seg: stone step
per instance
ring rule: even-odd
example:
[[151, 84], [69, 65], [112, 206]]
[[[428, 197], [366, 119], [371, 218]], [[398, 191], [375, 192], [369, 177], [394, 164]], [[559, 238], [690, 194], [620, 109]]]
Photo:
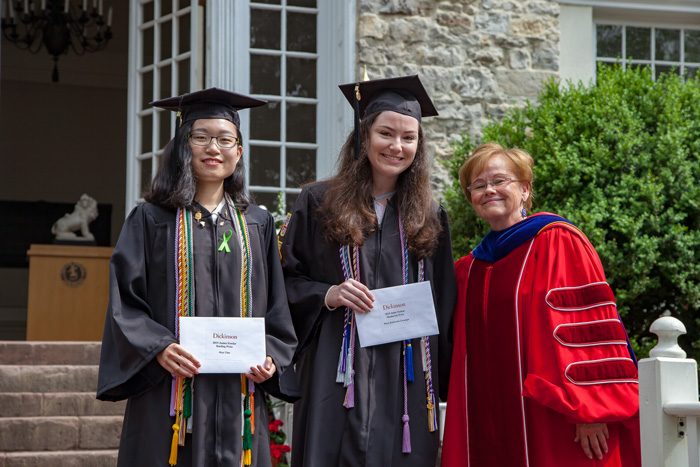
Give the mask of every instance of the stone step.
[[0, 365], [99, 365], [101, 342], [35, 342], [13, 341], [0, 341]]
[[118, 450], [83, 450], [81, 451], [64, 451], [42, 452], [12, 452], [6, 453], [0, 452], [0, 466], [5, 467], [111, 467], [117, 465]]
[[98, 366], [58, 365], [37, 365], [33, 366], [21, 365], [5, 365], [0, 367], [0, 393], [41, 392], [81, 392], [96, 393]]
[[90, 416], [86, 417], [60, 417], [0, 418], [0, 452], [23, 451], [56, 451], [108, 449], [118, 449], [122, 423], [122, 416]]
[[0, 393], [0, 417], [80, 416], [117, 415], [123, 415], [127, 402], [105, 402], [96, 400], [94, 392], [86, 393], [67, 392], [61, 393], [40, 393], [22, 392], [20, 393]]

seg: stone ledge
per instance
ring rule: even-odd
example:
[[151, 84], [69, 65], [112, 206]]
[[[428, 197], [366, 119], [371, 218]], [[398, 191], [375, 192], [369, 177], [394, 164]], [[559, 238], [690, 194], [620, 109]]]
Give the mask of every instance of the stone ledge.
[[105, 415], [123, 415], [125, 408], [126, 402], [106, 402], [96, 400], [94, 392], [36, 393], [23, 392], [19, 393], [0, 393], [0, 417], [28, 417], [51, 416], [82, 416]]
[[0, 452], [0, 466], [5, 467], [109, 467], [117, 465], [118, 450], [87, 450], [85, 451], [65, 451], [43, 452], [20, 452], [4, 453]]
[[0, 341], [0, 364], [5, 365], [99, 365], [101, 342], [32, 342]]
[[37, 365], [33, 366], [17, 365], [0, 366], [0, 393], [10, 393], [33, 392], [43, 393], [50, 392], [81, 392], [96, 393], [97, 384], [98, 366], [58, 365]]
[[98, 416], [96, 417], [50, 417], [10, 418], [0, 419], [0, 451], [6, 452], [21, 451], [65, 451], [77, 449], [94, 449], [98, 448], [109, 449], [118, 447], [122, 421], [122, 416]]

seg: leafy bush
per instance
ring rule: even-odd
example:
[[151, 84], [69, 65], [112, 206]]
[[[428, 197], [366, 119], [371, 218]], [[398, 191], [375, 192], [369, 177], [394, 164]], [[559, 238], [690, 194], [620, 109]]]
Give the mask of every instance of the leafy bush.
[[[560, 86], [551, 80], [541, 92], [538, 104], [511, 111], [501, 122], [493, 122], [484, 129], [483, 141], [495, 141], [507, 147], [520, 147], [535, 158], [534, 210], [557, 213], [569, 219], [586, 234], [601, 258], [608, 280], [616, 295], [618, 307], [639, 358], [646, 357], [655, 340], [648, 332], [651, 322], [667, 310], [685, 324], [689, 335], [681, 342], [692, 358], [700, 359], [700, 320], [695, 318], [700, 302], [700, 98], [700, 81], [669, 74], [655, 81], [649, 69], [620, 70], [620, 66], [599, 68], [596, 85]], [[474, 211], [466, 202], [459, 186], [457, 171], [476, 144], [465, 136], [454, 144], [454, 158], [446, 163], [456, 182], [445, 192], [445, 204], [450, 216], [456, 257], [463, 256], [476, 246], [489, 227], [478, 228]]]

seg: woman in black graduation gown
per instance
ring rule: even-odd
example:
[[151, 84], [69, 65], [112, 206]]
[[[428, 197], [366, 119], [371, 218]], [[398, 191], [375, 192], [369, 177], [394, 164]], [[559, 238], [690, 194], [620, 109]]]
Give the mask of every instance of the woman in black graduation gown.
[[[448, 329], [455, 301], [456, 286], [447, 215], [433, 200], [429, 182], [430, 163], [420, 123], [421, 117], [438, 114], [417, 76], [352, 83], [340, 87], [362, 119], [341, 150], [338, 173], [329, 180], [305, 187], [295, 204], [289, 223], [280, 231], [282, 262], [290, 308], [299, 343], [296, 365], [302, 397], [294, 406], [292, 466], [434, 466], [438, 448], [438, 393], [444, 400], [450, 361]], [[369, 312], [374, 298], [370, 290], [420, 281], [430, 281], [441, 335], [362, 348], [358, 344], [353, 314]]]
[[[98, 399], [114, 401], [128, 399], [121, 438], [118, 465], [125, 466], [195, 465], [208, 466], [271, 465], [268, 426], [263, 390], [279, 393], [279, 376], [289, 366], [296, 344], [287, 305], [273, 219], [270, 213], [248, 202], [237, 109], [262, 105], [266, 102], [215, 88], [155, 102], [151, 105], [180, 113], [175, 138], [167, 145], [145, 204], [135, 207], [126, 220], [110, 263], [110, 297], [103, 340], [97, 395]], [[178, 343], [178, 316], [252, 316], [265, 318], [267, 361], [244, 375], [236, 374], [198, 374], [199, 361]]]

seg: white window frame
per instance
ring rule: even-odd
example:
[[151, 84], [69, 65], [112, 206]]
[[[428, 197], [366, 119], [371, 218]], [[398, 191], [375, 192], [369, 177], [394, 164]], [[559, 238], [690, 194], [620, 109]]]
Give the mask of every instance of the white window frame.
[[[338, 154], [352, 125], [352, 110], [336, 86], [357, 79], [355, 56], [356, 0], [317, 0], [318, 15], [317, 30], [318, 37], [317, 90], [318, 107], [317, 114], [317, 142], [316, 173], [318, 179], [330, 176]], [[192, 21], [200, 28], [206, 22], [206, 71], [203, 87], [220, 87], [244, 94], [250, 94], [249, 68], [250, 64], [250, 0], [207, 0], [205, 13], [208, 21], [198, 18], [196, 12], [192, 11]], [[138, 84], [137, 68], [141, 61], [138, 31], [141, 0], [130, 0], [128, 99], [126, 197], [126, 214], [139, 200], [140, 185], [138, 160], [141, 138], [141, 130], [138, 116], [141, 94]], [[245, 156], [249, 149], [249, 110], [240, 111]], [[195, 58], [199, 58], [197, 66], [201, 70], [202, 45], [196, 42], [199, 34], [192, 33], [191, 38], [192, 63], [194, 68]], [[201, 73], [191, 77], [192, 91], [201, 88]], [[154, 137], [157, 137], [156, 119], [154, 119]], [[285, 173], [280, 173], [280, 182], [284, 183]], [[288, 189], [289, 193], [300, 190]], [[154, 33], [154, 41], [159, 40]]]
[[[694, 27], [689, 27], [686, 25], [680, 25], [676, 23], [671, 24], [667, 24], [655, 22], [651, 23], [647, 23], [636, 21], [610, 20], [605, 19], [594, 22], [595, 26], [600, 25], [623, 26], [624, 28], [629, 27], [638, 27], [651, 29], [652, 43], [653, 43], [657, 29], [676, 29], [682, 32], [692, 30], [696, 31], [700, 30], [700, 25], [694, 25]], [[656, 71], [656, 66], [679, 66], [679, 72], [683, 73], [687, 65], [698, 70], [700, 63], [696, 62], [685, 62], [684, 51], [685, 40], [680, 40], [679, 61], [669, 61], [657, 60], [655, 53], [655, 47], [652, 45], [650, 59], [633, 59], [633, 65], [652, 66], [652, 72]], [[596, 62], [613, 63], [618, 62], [618, 60], [605, 57], [599, 57], [596, 52], [595, 57]], [[623, 69], [626, 69], [628, 62], [628, 58], [622, 57], [622, 63]], [[622, 39], [623, 48], [626, 50], [626, 36], [623, 32]]]
[[[357, 19], [356, 0], [338, 1], [317, 0], [317, 33], [316, 96], [317, 105], [316, 126], [316, 145], [299, 144], [300, 147], [316, 146], [316, 179], [322, 179], [331, 175], [339, 152], [352, 125], [352, 110], [339, 90], [338, 85], [357, 79], [355, 61], [355, 31]], [[235, 57], [232, 67], [234, 71], [229, 89], [250, 95], [250, 0], [235, 0], [233, 8], [233, 25], [229, 29], [232, 43], [236, 44], [233, 52], [227, 57]], [[249, 111], [241, 111], [241, 132], [243, 136], [243, 155], [249, 154], [250, 144], [250, 120]], [[288, 193], [297, 193], [302, 191], [298, 188], [286, 188], [284, 157], [280, 166], [280, 186]], [[281, 188], [256, 186], [252, 187], [248, 184], [250, 188], [260, 192], [276, 192]], [[214, 43], [213, 33], [207, 37], [207, 44]], [[211, 4], [228, 3], [228, 0], [213, 0]], [[283, 100], [294, 101], [293, 97], [283, 97]], [[298, 146], [293, 143], [286, 143], [287, 147]], [[251, 177], [246, 172], [246, 182]], [[281, 119], [287, 118], [282, 111]], [[279, 1], [286, 6], [286, 0]], [[207, 68], [207, 76], [211, 74]], [[227, 59], [222, 56], [220, 60]]]
[[[152, 147], [156, 147], [160, 133], [158, 113], [166, 111], [151, 109], [141, 109], [142, 91], [139, 71], [153, 69], [153, 87], [155, 95], [159, 95], [160, 79], [155, 70], [159, 66], [160, 36], [158, 26], [159, 20], [173, 16], [175, 10], [173, 4], [172, 13], [160, 16], [154, 1], [154, 19], [142, 25], [141, 6], [152, 0], [130, 0], [129, 39], [127, 111], [127, 132], [126, 201], [125, 217], [136, 204], [143, 201], [141, 190], [140, 160], [151, 158], [151, 173], [156, 174], [158, 156], [162, 153], [162, 148], [141, 154], [141, 143], [142, 131], [140, 117], [150, 112], [152, 116]], [[198, 51], [202, 48], [200, 31], [202, 24], [197, 0], [191, 0], [189, 7], [178, 11], [177, 16], [189, 13], [191, 27], [189, 51], [181, 54], [176, 52], [179, 38], [178, 22], [173, 20], [171, 29], [172, 39], [171, 58], [162, 62], [171, 64], [171, 89], [178, 89], [177, 77], [173, 63], [176, 57], [180, 59], [186, 58], [190, 59], [190, 90], [201, 89], [201, 72], [203, 55]], [[142, 48], [140, 42], [140, 31], [145, 25], [156, 22], [153, 35], [154, 53], [154, 64], [141, 68], [142, 58]], [[170, 132], [174, 134], [175, 117], [170, 120]], [[168, 2], [173, 0], [160, 0], [160, 2]]]
[[560, 67], [559, 74], [562, 81], [571, 80], [574, 84], [580, 81], [584, 83], [594, 82], [596, 70], [596, 24], [617, 24], [693, 29], [700, 25], [700, 4], [695, 0], [559, 0], [560, 8]]

